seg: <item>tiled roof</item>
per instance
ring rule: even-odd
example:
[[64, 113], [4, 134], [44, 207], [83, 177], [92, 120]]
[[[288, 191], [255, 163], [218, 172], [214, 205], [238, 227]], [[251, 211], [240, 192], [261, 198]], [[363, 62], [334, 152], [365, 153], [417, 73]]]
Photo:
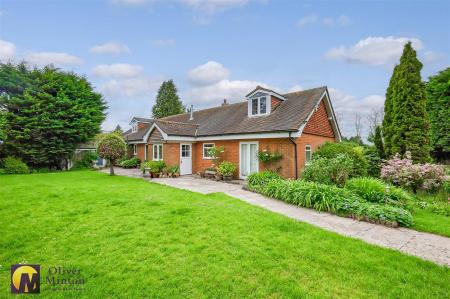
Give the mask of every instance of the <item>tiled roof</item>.
[[153, 123], [153, 121], [152, 119], [150, 123], [144, 123], [141, 128], [139, 128], [137, 132], [132, 133], [131, 130], [131, 129], [125, 132], [124, 133], [123, 135], [125, 140], [128, 141], [141, 141], [143, 138], [147, 133]]
[[248, 117], [248, 106], [247, 101], [193, 112], [193, 120], [189, 120], [191, 115], [187, 113], [167, 117], [157, 120], [157, 124], [161, 123], [161, 128], [167, 135], [195, 136], [199, 137], [206, 136], [251, 133], [276, 132], [285, 131], [297, 131], [301, 125], [307, 118], [318, 102], [325, 91], [327, 87], [321, 87], [303, 91], [288, 93], [282, 96], [287, 99], [280, 103], [273, 112], [266, 116]]

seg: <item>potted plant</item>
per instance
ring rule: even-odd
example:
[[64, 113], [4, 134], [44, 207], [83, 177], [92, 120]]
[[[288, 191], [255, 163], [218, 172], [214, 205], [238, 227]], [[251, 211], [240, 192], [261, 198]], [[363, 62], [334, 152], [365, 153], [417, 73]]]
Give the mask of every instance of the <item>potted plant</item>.
[[226, 181], [231, 181], [233, 177], [233, 175], [237, 168], [236, 165], [228, 161], [224, 161], [219, 165], [218, 170], [218, 172], [223, 176], [223, 180]]
[[204, 174], [205, 172], [205, 177], [209, 178], [213, 178], [217, 172], [216, 169], [215, 164], [212, 164], [211, 166], [205, 169]]
[[143, 162], [141, 168], [144, 172], [145, 169], [148, 169], [150, 173], [152, 178], [156, 178], [159, 177], [162, 172], [162, 171], [166, 166], [165, 162], [163, 161], [148, 161], [144, 163]]
[[167, 168], [167, 171], [168, 177], [174, 178], [179, 176], [179, 166], [175, 165], [173, 166], [171, 166]]

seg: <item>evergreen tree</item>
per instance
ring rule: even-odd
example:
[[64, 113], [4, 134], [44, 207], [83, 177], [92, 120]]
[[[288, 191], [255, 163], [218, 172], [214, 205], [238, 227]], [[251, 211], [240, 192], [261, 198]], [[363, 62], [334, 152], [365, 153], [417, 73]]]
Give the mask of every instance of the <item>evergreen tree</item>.
[[449, 159], [450, 153], [450, 67], [444, 70], [443, 70], [434, 76], [430, 77], [429, 81], [427, 84], [427, 109], [430, 121], [430, 142], [433, 149], [434, 156], [439, 160], [444, 159]]
[[34, 168], [42, 167], [61, 168], [61, 161], [66, 160], [72, 155], [77, 144], [88, 141], [100, 132], [100, 126], [105, 117], [106, 106], [101, 95], [93, 91], [91, 84], [84, 78], [73, 73], [61, 71], [52, 67], [46, 67], [42, 69], [28, 69], [24, 65], [0, 64], [0, 107], [6, 111], [6, 117], [7, 125], [4, 133], [6, 137], [1, 148], [1, 156], [16, 156]]
[[384, 139], [384, 152], [387, 158], [396, 154], [392, 152], [392, 142], [393, 128], [392, 128], [394, 116], [393, 115], [394, 111], [393, 110], [393, 89], [396, 82], [396, 77], [398, 70], [398, 66], [396, 66], [391, 77], [388, 88], [387, 89], [385, 102], [384, 109], [384, 117], [382, 125], [382, 132]]
[[400, 60], [400, 64], [395, 67], [386, 96], [386, 101], [384, 125], [386, 125], [385, 131], [387, 140], [386, 147], [388, 155], [399, 153], [403, 155], [406, 151], [410, 151], [414, 162], [424, 162], [430, 160], [429, 151], [428, 120], [426, 108], [426, 99], [425, 86], [421, 78], [420, 72], [422, 68], [422, 63], [417, 59], [416, 52], [412, 47], [409, 41], [405, 46]]
[[158, 91], [156, 102], [152, 109], [152, 113], [154, 118], [161, 118], [166, 117], [172, 115], [179, 114], [184, 112], [184, 108], [177, 94], [177, 89], [173, 81], [169, 80], [170, 81], [164, 81], [160, 87]]
[[121, 136], [123, 133], [123, 131], [120, 125], [118, 124], [114, 130], [114, 132], [119, 133]]
[[383, 143], [381, 132], [381, 127], [379, 126], [377, 126], [373, 137], [373, 141], [376, 149], [380, 158], [383, 159], [385, 158], [385, 155]]

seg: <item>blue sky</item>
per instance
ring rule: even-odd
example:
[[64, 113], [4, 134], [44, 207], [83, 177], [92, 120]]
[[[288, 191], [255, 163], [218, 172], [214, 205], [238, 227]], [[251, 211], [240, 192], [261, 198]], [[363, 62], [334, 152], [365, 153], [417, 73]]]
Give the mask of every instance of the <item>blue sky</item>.
[[162, 81], [170, 78], [174, 79], [184, 105], [194, 104], [195, 109], [216, 106], [225, 98], [232, 102], [240, 101], [258, 83], [282, 92], [328, 85], [343, 130], [346, 135], [354, 135], [355, 113], [362, 119], [363, 131], [367, 133], [369, 116], [382, 108], [385, 92], [393, 67], [398, 60], [403, 44], [408, 40], [412, 41], [424, 66], [422, 73], [423, 79], [450, 65], [450, 1], [309, 1], [191, 0], [168, 0], [40, 1], [0, 0], [0, 60], [26, 60], [31, 64], [52, 63], [59, 67], [86, 75], [98, 91], [102, 93], [110, 108], [103, 128], [110, 129], [119, 124], [125, 128], [132, 116], [150, 116], [157, 89]]

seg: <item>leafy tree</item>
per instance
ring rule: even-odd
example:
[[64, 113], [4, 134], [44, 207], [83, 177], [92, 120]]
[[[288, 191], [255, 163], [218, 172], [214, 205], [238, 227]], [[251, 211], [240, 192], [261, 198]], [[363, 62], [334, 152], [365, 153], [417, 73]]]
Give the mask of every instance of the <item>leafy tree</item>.
[[6, 115], [6, 111], [1, 111], [0, 109], [0, 144], [2, 144], [6, 138], [6, 130], [7, 122]]
[[106, 105], [101, 95], [93, 91], [91, 84], [85, 78], [72, 73], [59, 70], [51, 66], [40, 69], [29, 69], [23, 64], [16, 65], [10, 64], [0, 64], [0, 107], [6, 111], [7, 126], [5, 132], [6, 138], [1, 150], [3, 156], [13, 155], [20, 158], [33, 168], [45, 167], [52, 168], [62, 168], [61, 161], [67, 160], [72, 155], [77, 144], [88, 141], [100, 132], [100, 125], [105, 118]]
[[97, 151], [99, 156], [109, 161], [110, 167], [110, 175], [114, 175], [114, 165], [116, 161], [124, 157], [127, 151], [127, 147], [123, 137], [116, 132], [106, 134], [102, 134], [98, 139], [97, 146]]
[[373, 142], [375, 146], [377, 151], [380, 158], [383, 159], [385, 158], [385, 153], [384, 148], [381, 131], [381, 127], [379, 126], [378, 125], [375, 129], [375, 133], [373, 138]]
[[177, 94], [177, 89], [173, 81], [169, 80], [170, 81], [164, 81], [160, 87], [158, 91], [156, 102], [152, 109], [153, 117], [156, 118], [161, 118], [177, 114], [184, 113], [184, 107]]
[[430, 139], [434, 154], [435, 157], [439, 159], [444, 159], [450, 155], [450, 67], [443, 70], [436, 75], [429, 78], [429, 82], [427, 84], [427, 109], [430, 121]]
[[423, 66], [421, 62], [417, 59], [416, 52], [412, 47], [409, 41], [405, 46], [400, 60], [400, 64], [395, 67], [394, 72], [389, 85], [386, 97], [384, 126], [385, 131], [386, 149], [389, 155], [396, 153], [404, 154], [408, 151], [411, 152], [414, 161], [419, 162], [424, 162], [430, 160], [429, 151], [428, 120], [426, 108], [426, 99], [425, 86], [421, 78], [420, 72]]

